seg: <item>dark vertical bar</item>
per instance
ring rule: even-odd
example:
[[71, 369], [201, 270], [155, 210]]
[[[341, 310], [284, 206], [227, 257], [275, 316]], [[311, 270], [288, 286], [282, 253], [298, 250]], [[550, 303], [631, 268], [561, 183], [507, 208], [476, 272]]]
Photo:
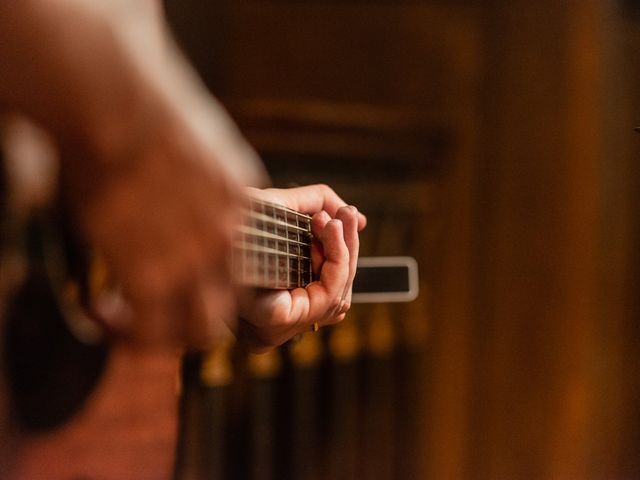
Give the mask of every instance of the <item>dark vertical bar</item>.
[[180, 403], [179, 429], [174, 477], [179, 480], [212, 480], [224, 478], [227, 447], [227, 420], [228, 416], [227, 399], [232, 378], [232, 371], [229, 357], [231, 345], [226, 345], [206, 353], [189, 353], [184, 357], [182, 372], [182, 393]]
[[340, 324], [333, 328], [328, 339], [329, 349], [331, 356], [328, 371], [328, 385], [329, 395], [327, 401], [327, 412], [321, 417], [327, 421], [327, 430], [325, 455], [326, 461], [324, 478], [328, 480], [353, 480], [359, 478], [357, 474], [358, 388], [358, 367], [357, 362], [360, 349], [360, 339], [355, 322], [351, 319]]
[[318, 464], [321, 459], [318, 428], [319, 414], [318, 406], [319, 396], [319, 364], [322, 354], [322, 344], [320, 335], [316, 333], [307, 333], [297, 342], [289, 346], [288, 352], [292, 367], [290, 374], [290, 379], [288, 393], [291, 399], [291, 408], [289, 424], [289, 444], [290, 458], [288, 464], [288, 478], [295, 480], [319, 480]]
[[270, 480], [275, 478], [276, 420], [276, 407], [278, 377], [281, 371], [282, 363], [279, 350], [274, 350], [261, 355], [249, 354], [248, 358], [250, 407], [249, 417], [248, 470], [248, 479], [253, 480]]
[[[8, 217], [7, 193], [8, 187], [5, 168], [4, 159], [3, 145], [0, 143], [0, 229], [1, 239], [6, 239], [6, 228], [5, 224]], [[4, 140], [0, 136], [0, 142]], [[0, 123], [0, 129], [3, 127]]]
[[394, 413], [396, 429], [396, 438], [394, 452], [395, 480], [403, 480], [409, 478], [423, 478], [424, 446], [422, 440], [422, 430], [425, 421], [423, 406], [426, 395], [426, 387], [429, 383], [421, 369], [428, 332], [427, 319], [422, 310], [422, 305], [396, 305], [393, 311], [393, 315], [398, 315], [399, 323], [399, 337], [393, 360], [393, 380], [395, 396], [394, 403]]
[[176, 461], [174, 475], [175, 480], [188, 480], [197, 478], [199, 474], [199, 453], [197, 447], [199, 443], [198, 426], [199, 413], [198, 409], [200, 405], [197, 379], [200, 362], [200, 355], [192, 353], [184, 356], [182, 365], [181, 386], [181, 392], [179, 404], [179, 426], [176, 450]]
[[203, 407], [202, 426], [203, 432], [202, 439], [204, 471], [204, 478], [214, 480], [223, 477], [227, 465], [226, 454], [228, 446], [227, 437], [229, 417], [229, 406], [232, 384], [234, 380], [234, 367], [232, 363], [232, 356], [234, 348], [234, 341], [230, 341], [203, 355], [203, 362], [200, 369], [200, 377], [203, 393]]
[[369, 310], [370, 314], [364, 326], [366, 333], [366, 349], [362, 359], [363, 371], [363, 380], [361, 398], [362, 419], [360, 445], [361, 443], [361, 452], [359, 465], [360, 477], [372, 480], [389, 480], [393, 478], [395, 430], [395, 393], [393, 375], [393, 358], [396, 336], [395, 328], [387, 305], [376, 305]]

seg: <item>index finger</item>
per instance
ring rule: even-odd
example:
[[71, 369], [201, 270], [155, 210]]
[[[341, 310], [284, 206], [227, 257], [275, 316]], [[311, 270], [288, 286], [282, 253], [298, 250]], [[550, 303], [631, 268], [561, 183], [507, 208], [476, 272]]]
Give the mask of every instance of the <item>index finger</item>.
[[[280, 195], [288, 207], [303, 213], [313, 214], [324, 209], [333, 219], [341, 207], [347, 206], [347, 203], [343, 200], [328, 186], [324, 184], [308, 185], [279, 191]], [[366, 217], [362, 214], [358, 212], [358, 230], [360, 231], [365, 228], [367, 221]]]

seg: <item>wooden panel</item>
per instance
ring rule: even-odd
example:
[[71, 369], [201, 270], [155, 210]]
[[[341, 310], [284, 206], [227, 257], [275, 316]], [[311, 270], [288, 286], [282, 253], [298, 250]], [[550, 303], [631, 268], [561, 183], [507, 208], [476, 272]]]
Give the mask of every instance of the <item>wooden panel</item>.
[[331, 157], [377, 160], [392, 158], [410, 169], [410, 162], [428, 166], [443, 158], [443, 148], [450, 148], [457, 134], [456, 106], [465, 99], [454, 93], [469, 77], [477, 62], [469, 43], [469, 11], [426, 2], [378, 2], [364, 5], [360, 2], [272, 2], [244, 0], [211, 4], [207, 2], [168, 2], [174, 23], [182, 41], [212, 90], [221, 97], [252, 143], [263, 155]]
[[[363, 239], [363, 250], [370, 254], [412, 254], [419, 259], [422, 277], [420, 301], [408, 308], [391, 310], [394, 324], [410, 340], [397, 340], [416, 364], [400, 372], [410, 384], [392, 394], [409, 396], [412, 408], [405, 418], [417, 419], [410, 437], [416, 444], [402, 447], [403, 438], [385, 438], [384, 442], [399, 441], [396, 471], [410, 472], [412, 478], [425, 478], [425, 460], [432, 459], [432, 478], [460, 478], [465, 442], [459, 434], [467, 425], [464, 397], [468, 371], [467, 302], [460, 298], [469, 295], [466, 277], [457, 271], [443, 280], [442, 244], [447, 227], [455, 230], [457, 238], [449, 251], [456, 270], [470, 266], [468, 236], [457, 233], [469, 231], [471, 208], [469, 184], [445, 181], [463, 171], [468, 181], [474, 157], [478, 75], [480, 62], [478, 9], [464, 2], [426, 2], [240, 1], [215, 3], [176, 0], [168, 3], [188, 9], [176, 21], [184, 42], [214, 92], [220, 95], [245, 134], [264, 157], [278, 185], [323, 181], [334, 185], [347, 200], [361, 206], [371, 221]], [[340, 455], [326, 457], [328, 468], [352, 470], [356, 452], [339, 449]], [[384, 226], [391, 221], [410, 233], [402, 237], [403, 243], [389, 244], [390, 229]], [[370, 416], [359, 420], [391, 434], [393, 425]], [[379, 475], [394, 469], [379, 457]], [[454, 202], [443, 201], [443, 191], [449, 192]], [[366, 324], [371, 320], [367, 314], [355, 316]], [[344, 444], [358, 432], [345, 432]], [[326, 423], [337, 421], [328, 415]], [[371, 449], [379, 448], [364, 441]]]
[[[629, 275], [623, 266], [632, 260], [633, 238], [628, 228], [635, 220], [629, 215], [630, 187], [638, 182], [623, 178], [636, 171], [626, 163], [623, 130], [626, 107], [618, 83], [625, 73], [612, 55], [617, 47], [615, 11], [607, 2], [534, 2], [486, 3], [482, 102], [483, 108], [479, 132], [481, 157], [454, 174], [451, 200], [456, 211], [473, 211], [451, 234], [450, 247], [463, 254], [471, 248], [471, 262], [448, 261], [446, 276], [467, 278], [467, 285], [451, 296], [455, 282], [445, 289], [443, 320], [456, 313], [467, 316], [452, 326], [440, 325], [444, 332], [436, 346], [443, 352], [434, 365], [434, 398], [458, 385], [459, 391], [452, 404], [433, 411], [435, 426], [441, 414], [453, 419], [463, 404], [468, 421], [446, 422], [453, 429], [433, 432], [430, 468], [433, 478], [618, 478], [637, 475], [637, 470], [615, 466], [617, 455], [630, 459], [637, 448], [629, 446], [634, 436], [624, 436], [624, 422], [634, 418], [631, 403], [625, 403], [629, 390], [620, 384], [629, 365], [622, 331], [633, 335]], [[465, 369], [449, 365], [447, 353], [466, 345], [470, 350]], [[466, 374], [467, 384], [442, 373]], [[448, 439], [453, 448], [438, 448], [439, 439]], [[463, 195], [470, 184], [473, 192], [471, 197]]]
[[[634, 217], [638, 180], [624, 125], [632, 122], [630, 101], [637, 64], [621, 66], [617, 9], [613, 2], [579, 1], [448, 2], [274, 1], [243, 0], [217, 3], [190, 21], [210, 37], [191, 42], [211, 88], [220, 95], [281, 181], [334, 181], [353, 199], [365, 198], [376, 180], [388, 181], [390, 203], [401, 204], [402, 193], [424, 201], [430, 188], [435, 188], [447, 242], [440, 256], [428, 258], [426, 247], [416, 247], [416, 254], [428, 264], [430, 329], [421, 373], [426, 397], [422, 437], [427, 478], [537, 478], [632, 477], [638, 473], [637, 448], [629, 447], [637, 438], [638, 383], [629, 359], [638, 356], [634, 281], [637, 276], [637, 221]], [[397, 186], [408, 179], [424, 183], [424, 196]], [[637, 42], [627, 30], [627, 55], [634, 55]]]

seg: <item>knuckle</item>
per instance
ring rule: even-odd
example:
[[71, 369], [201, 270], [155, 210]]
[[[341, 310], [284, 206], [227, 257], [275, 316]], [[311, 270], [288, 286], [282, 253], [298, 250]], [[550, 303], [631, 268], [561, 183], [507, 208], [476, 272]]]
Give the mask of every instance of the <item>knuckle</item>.
[[339, 208], [341, 209], [338, 209], [346, 214], [353, 215], [355, 215], [357, 212], [357, 208], [351, 205], [345, 205]]
[[341, 302], [342, 304], [342, 299], [339, 297], [334, 297], [329, 304], [328, 309], [328, 310], [332, 312], [335, 311], [340, 308]]
[[338, 230], [342, 229], [343, 225], [343, 224], [342, 220], [338, 218], [334, 218], [327, 224], [332, 226], [331, 227], [337, 230]]
[[341, 207], [338, 211], [338, 216], [345, 222], [346, 222], [349, 228], [357, 227], [358, 217], [358, 211], [356, 207], [349, 205]]
[[332, 188], [327, 184], [323, 183], [315, 184], [315, 188], [319, 191], [320, 195], [326, 199], [336, 199], [339, 197], [338, 196]]

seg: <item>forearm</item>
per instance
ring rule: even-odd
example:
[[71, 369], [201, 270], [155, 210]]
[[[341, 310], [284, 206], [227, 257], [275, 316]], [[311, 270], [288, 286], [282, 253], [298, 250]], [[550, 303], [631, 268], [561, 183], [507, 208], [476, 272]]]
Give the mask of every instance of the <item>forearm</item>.
[[0, 104], [21, 112], [38, 121], [60, 141], [73, 143], [98, 157], [119, 158], [140, 147], [132, 144], [152, 136], [155, 129], [170, 128], [171, 122], [181, 122], [190, 126], [206, 143], [216, 143], [216, 149], [227, 152], [229, 163], [242, 156], [244, 165], [252, 156], [230, 121], [204, 89], [164, 34], [162, 23], [154, 15], [152, 3], [136, 1], [48, 0], [21, 0], [17, 2], [0, 1]]
[[105, 14], [104, 7], [95, 2], [26, 0], [18, 2], [2, 2], [0, 18], [0, 57], [3, 67], [3, 75], [0, 92], [4, 104], [38, 121], [60, 139], [87, 142], [86, 148], [95, 149], [104, 141], [101, 136], [112, 138], [112, 142], [125, 131], [133, 125], [145, 109], [146, 94], [127, 54], [119, 43], [113, 14]]

